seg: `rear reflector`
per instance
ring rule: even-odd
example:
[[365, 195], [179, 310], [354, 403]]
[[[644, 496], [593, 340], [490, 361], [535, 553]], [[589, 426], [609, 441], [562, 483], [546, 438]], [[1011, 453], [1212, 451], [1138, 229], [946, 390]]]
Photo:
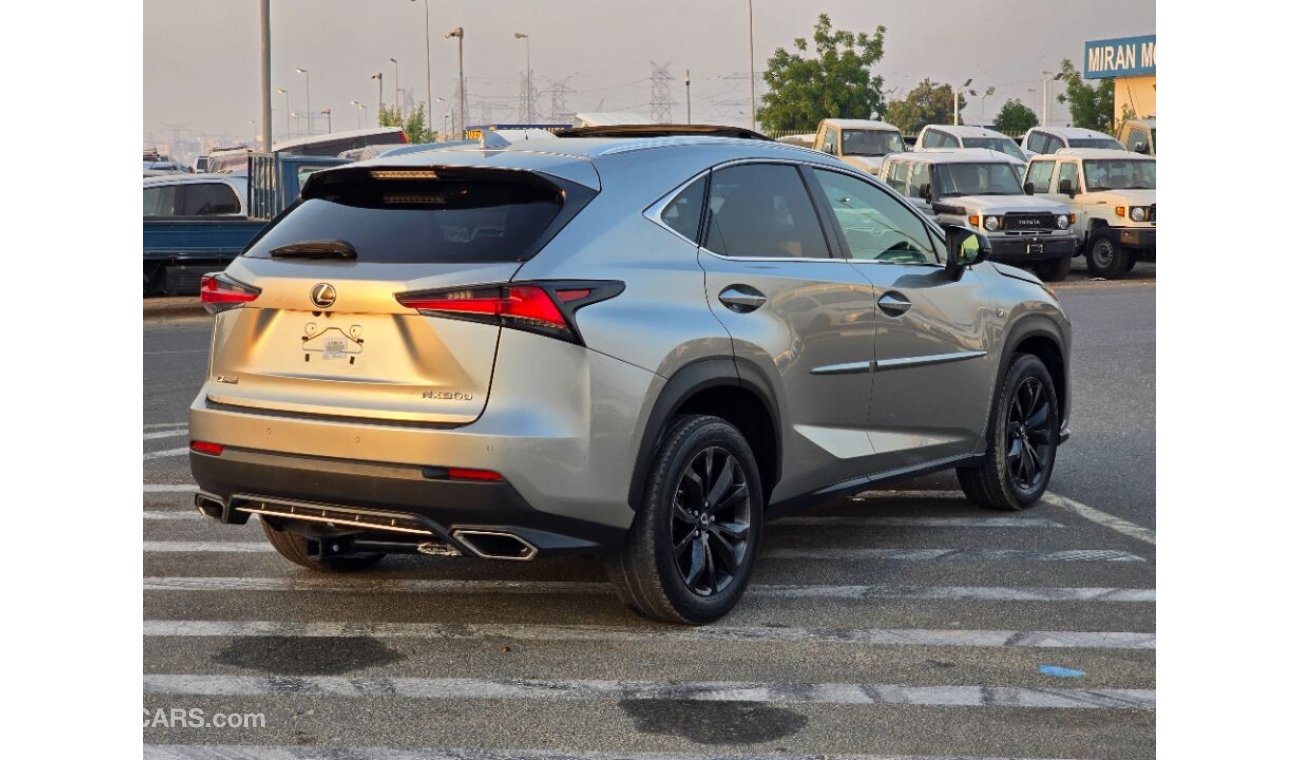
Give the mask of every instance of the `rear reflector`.
[[221, 444], [197, 440], [190, 443], [190, 447], [193, 452], [213, 456], [220, 456], [224, 450], [224, 446]]
[[494, 481], [501, 481], [503, 478], [499, 473], [488, 470], [451, 467], [447, 469], [448, 477], [453, 480]]
[[236, 281], [221, 273], [210, 273], [202, 277], [200, 287], [200, 301], [211, 315], [231, 308], [235, 308], [254, 300], [260, 295], [260, 289]]

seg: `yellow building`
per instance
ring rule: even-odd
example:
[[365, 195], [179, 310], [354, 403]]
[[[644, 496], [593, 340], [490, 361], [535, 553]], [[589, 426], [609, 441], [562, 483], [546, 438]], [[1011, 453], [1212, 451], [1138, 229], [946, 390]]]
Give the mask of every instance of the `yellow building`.
[[1156, 35], [1142, 36], [1084, 42], [1084, 79], [1114, 79], [1114, 120], [1117, 125], [1122, 122], [1127, 109], [1137, 118], [1154, 118], [1156, 114]]

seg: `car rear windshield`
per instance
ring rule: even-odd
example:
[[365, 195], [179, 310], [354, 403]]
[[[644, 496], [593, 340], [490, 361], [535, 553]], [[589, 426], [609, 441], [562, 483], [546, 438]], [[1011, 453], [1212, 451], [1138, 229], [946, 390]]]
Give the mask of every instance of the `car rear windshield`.
[[275, 249], [294, 244], [321, 241], [346, 241], [355, 251], [357, 261], [384, 263], [482, 263], [520, 261], [535, 252], [540, 236], [560, 211], [564, 200], [558, 188], [532, 175], [514, 172], [515, 177], [482, 178], [463, 176], [444, 177], [433, 171], [366, 170], [339, 172], [307, 188], [305, 198], [254, 242], [245, 255], [255, 258], [271, 258]]
[[1072, 138], [1069, 142], [1069, 147], [1074, 148], [1088, 148], [1111, 149], [1124, 150], [1124, 147], [1116, 140], [1112, 138]]
[[1024, 161], [1026, 157], [1017, 144], [1009, 138], [1001, 137], [969, 137], [964, 139], [964, 148], [983, 148], [997, 151]]

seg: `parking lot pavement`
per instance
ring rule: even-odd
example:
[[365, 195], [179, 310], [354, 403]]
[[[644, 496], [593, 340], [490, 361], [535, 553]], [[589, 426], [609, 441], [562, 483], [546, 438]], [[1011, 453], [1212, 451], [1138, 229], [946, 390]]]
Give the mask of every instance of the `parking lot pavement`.
[[[192, 510], [183, 413], [203, 371], [207, 321], [185, 320], [145, 327], [146, 423], [143, 433], [144, 693], [146, 758], [205, 758], [435, 757], [448, 758], [835, 757], [950, 758], [1149, 758], [1155, 755], [1155, 612], [1154, 461], [1145, 462], [1144, 416], [1105, 415], [1102, 394], [1133, 395], [1114, 390], [1116, 378], [1149, 371], [1139, 355], [1154, 338], [1154, 312], [1146, 323], [1147, 287], [1063, 294], [1076, 324], [1077, 405], [1095, 416], [1079, 419], [1051, 499], [1021, 514], [989, 513], [968, 505], [944, 478], [931, 478], [832, 504], [771, 524], [752, 586], [734, 613], [713, 626], [686, 629], [647, 622], [620, 607], [597, 562], [575, 557], [524, 564], [397, 556], [360, 575], [321, 575], [296, 567], [268, 550], [258, 527], [213, 525]], [[1086, 470], [1128, 460], [1125, 481], [1097, 488]], [[200, 724], [220, 714], [264, 725], [230, 729]], [[158, 721], [156, 710], [202, 710], [202, 720]], [[1113, 335], [1102, 311], [1136, 331]]]

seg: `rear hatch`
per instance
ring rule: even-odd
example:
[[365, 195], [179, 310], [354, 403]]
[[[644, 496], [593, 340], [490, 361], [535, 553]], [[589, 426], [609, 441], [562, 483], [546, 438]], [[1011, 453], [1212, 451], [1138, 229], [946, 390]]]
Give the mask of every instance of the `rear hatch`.
[[565, 211], [566, 196], [585, 189], [529, 172], [466, 168], [411, 169], [354, 166], [320, 173], [309, 182], [300, 202], [272, 224], [221, 276], [236, 293], [242, 288], [252, 298], [219, 314], [214, 335], [208, 401], [252, 409], [310, 415], [419, 423], [464, 424], [476, 420], [485, 405], [491, 383], [500, 325], [424, 314], [399, 302], [403, 293], [436, 291], [448, 298], [473, 298], [469, 287], [508, 282], [523, 263], [540, 249], [572, 214]]

